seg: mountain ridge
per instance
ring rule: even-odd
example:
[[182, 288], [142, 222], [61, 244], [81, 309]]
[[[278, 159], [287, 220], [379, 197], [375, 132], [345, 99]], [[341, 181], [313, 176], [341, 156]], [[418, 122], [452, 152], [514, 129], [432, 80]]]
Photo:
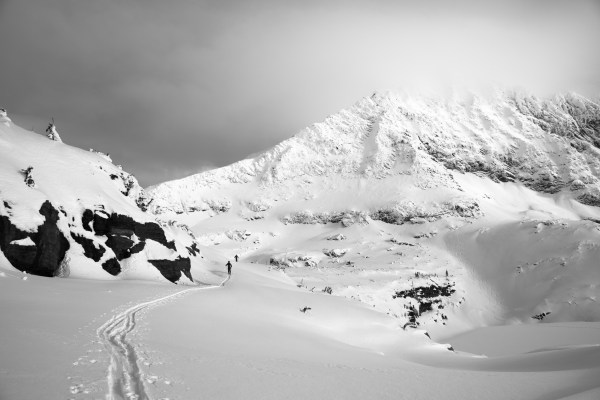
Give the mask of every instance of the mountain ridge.
[[600, 105], [572, 92], [544, 100], [516, 91], [497, 91], [487, 97], [470, 94], [450, 97], [414, 97], [404, 94], [377, 92], [360, 100], [352, 106], [328, 117], [324, 121], [311, 125], [259, 155], [230, 165], [150, 187], [147, 191], [154, 200], [153, 211], [160, 213], [162, 209], [183, 212], [182, 201], [192, 208], [200, 202], [192, 199], [195, 195], [211, 197], [206, 191], [230, 184], [258, 183], [262, 187], [275, 186], [289, 180], [337, 175], [343, 178], [383, 178], [400, 175], [415, 176], [415, 184], [425, 187], [440, 185], [457, 186], [449, 171], [478, 173], [500, 182], [517, 181], [537, 191], [554, 193], [567, 189], [583, 204], [600, 205]]

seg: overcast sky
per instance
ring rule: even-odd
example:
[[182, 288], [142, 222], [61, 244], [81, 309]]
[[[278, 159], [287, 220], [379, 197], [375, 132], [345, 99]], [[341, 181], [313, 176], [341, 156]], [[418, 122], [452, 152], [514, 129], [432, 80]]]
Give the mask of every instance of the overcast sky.
[[226, 165], [266, 149], [311, 124], [373, 92], [435, 82], [465, 84], [487, 81], [544, 92], [574, 90], [590, 95], [600, 94], [600, 0], [437, 1], [417, 0], [314, 1], [144, 0], [0, 0], [0, 107], [6, 107], [16, 124], [42, 132], [52, 116], [64, 141], [76, 146], [109, 152], [115, 162], [136, 175], [144, 186], [181, 177], [209, 168]]

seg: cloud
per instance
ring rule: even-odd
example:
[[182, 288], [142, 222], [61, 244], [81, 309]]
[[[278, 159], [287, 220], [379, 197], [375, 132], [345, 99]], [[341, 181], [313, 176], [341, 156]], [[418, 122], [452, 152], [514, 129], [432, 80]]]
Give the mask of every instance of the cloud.
[[600, 8], [596, 1], [355, 1], [249, 2], [217, 1], [99, 0], [92, 2], [69, 0], [5, 0], [0, 3], [0, 33], [3, 57], [0, 66], [0, 104], [33, 121], [55, 118], [64, 140], [76, 146], [106, 150], [146, 185], [192, 173], [207, 165], [223, 166], [271, 146], [376, 89], [388, 89], [437, 83], [474, 84], [493, 81], [500, 84], [524, 86], [543, 93], [571, 89], [590, 94], [600, 93], [600, 55], [596, 50], [600, 37]]

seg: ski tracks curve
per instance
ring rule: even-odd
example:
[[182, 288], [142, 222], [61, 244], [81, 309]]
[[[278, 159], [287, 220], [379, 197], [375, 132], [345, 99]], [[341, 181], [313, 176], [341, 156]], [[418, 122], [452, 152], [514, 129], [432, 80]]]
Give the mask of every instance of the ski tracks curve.
[[127, 335], [136, 328], [136, 314], [142, 310], [193, 291], [219, 288], [225, 285], [230, 278], [228, 277], [218, 285], [190, 288], [165, 296], [135, 305], [122, 312], [118, 313], [97, 329], [97, 335], [110, 356], [110, 363], [107, 371], [108, 389], [106, 400], [148, 400], [149, 398], [144, 386], [143, 379], [138, 363], [138, 357], [132, 343], [128, 340]]

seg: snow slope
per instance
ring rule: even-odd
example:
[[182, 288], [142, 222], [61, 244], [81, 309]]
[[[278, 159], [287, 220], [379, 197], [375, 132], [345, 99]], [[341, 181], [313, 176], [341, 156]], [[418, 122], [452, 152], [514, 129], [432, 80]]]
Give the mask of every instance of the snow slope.
[[486, 94], [458, 93], [430, 96], [388, 93], [370, 96], [316, 124], [258, 156], [225, 167], [148, 188], [154, 213], [189, 225], [202, 245], [241, 255], [244, 260], [283, 270], [307, 291], [330, 293], [358, 300], [398, 319], [400, 323], [425, 327], [439, 339], [476, 327], [499, 324], [574, 321], [598, 321], [600, 217], [600, 106], [576, 94], [559, 95], [545, 100], [519, 92], [497, 90]]
[[0, 124], [0, 249], [4, 255], [0, 268], [4, 270], [18, 269], [27, 273], [48, 276], [101, 279], [145, 279], [192, 283], [191, 264], [200, 258], [196, 240], [184, 229], [158, 221], [155, 216], [145, 211], [148, 200], [134, 177], [113, 164], [108, 156], [94, 151], [85, 151], [20, 128], [12, 123], [3, 111]]
[[[18, 272], [8, 271], [0, 276], [0, 338], [0, 399], [60, 398], [81, 399], [112, 398], [136, 394], [150, 398], [279, 399], [283, 398], [380, 399], [416, 398], [479, 399], [554, 399], [565, 398], [596, 399], [600, 391], [597, 378], [600, 371], [598, 338], [584, 332], [600, 328], [597, 324], [562, 324], [562, 332], [553, 332], [553, 339], [515, 345], [507, 355], [486, 357], [448, 350], [449, 344], [438, 344], [426, 337], [423, 330], [403, 330], [396, 319], [376, 311], [362, 303], [340, 297], [307, 292], [279, 270], [269, 271], [259, 264], [235, 263], [231, 280], [223, 287], [208, 290], [180, 289], [176, 286], [139, 281], [52, 280], [33, 276], [24, 281]], [[134, 326], [127, 334], [126, 343], [134, 352], [125, 354], [137, 363], [142, 392], [118, 392], [111, 385], [113, 352], [98, 335], [127, 315], [134, 319]], [[217, 249], [209, 249], [214, 280], [206, 284], [219, 284], [225, 274], [223, 266], [227, 254]], [[482, 346], [490, 346], [498, 335], [481, 331], [476, 333]], [[518, 325], [505, 327], [504, 336], [519, 335]], [[538, 329], [537, 335], [549, 339], [548, 330]], [[118, 340], [123, 330], [117, 330], [111, 340]], [[306, 313], [299, 312], [302, 307], [311, 307]], [[40, 308], [40, 295], [47, 299]], [[12, 312], [14, 305], [19, 305], [19, 312]]]
[[[597, 205], [597, 106], [572, 94], [546, 102], [496, 93], [498, 97], [414, 98], [403, 95], [374, 95], [253, 159], [152, 188], [150, 207], [166, 222], [166, 235], [187, 224], [206, 260], [191, 264], [198, 290], [141, 281], [58, 280], [25, 275], [9, 267], [0, 271], [0, 398], [136, 398], [293, 399], [316, 398], [349, 399], [445, 398], [450, 399], [597, 399], [600, 395], [600, 331], [598, 309], [598, 256], [600, 209]], [[83, 157], [98, 186], [90, 190], [118, 213], [131, 212], [140, 223], [152, 221], [121, 191], [120, 181], [109, 179], [81, 150], [64, 150]], [[9, 215], [32, 189], [24, 184], [17, 158], [10, 158], [1, 171], [11, 184], [0, 187], [0, 195], [24, 192], [4, 215]], [[88, 199], [79, 211], [105, 216], [75, 224], [80, 233], [106, 242], [112, 233], [97, 235], [113, 209], [101, 214]], [[224, 287], [202, 290], [225, 280], [225, 263], [237, 254], [232, 277]], [[28, 235], [10, 240], [11, 246], [30, 246], [38, 237]], [[36, 164], [32, 174], [39, 188], [52, 187], [50, 177], [36, 177]], [[170, 249], [150, 238], [145, 245], [158, 254]], [[21, 215], [37, 218], [41, 199]], [[42, 224], [14, 217], [22, 229]], [[0, 131], [14, 143], [17, 129]], [[46, 139], [33, 135], [31, 142], [46, 147]], [[0, 265], [9, 262], [0, 252]]]

